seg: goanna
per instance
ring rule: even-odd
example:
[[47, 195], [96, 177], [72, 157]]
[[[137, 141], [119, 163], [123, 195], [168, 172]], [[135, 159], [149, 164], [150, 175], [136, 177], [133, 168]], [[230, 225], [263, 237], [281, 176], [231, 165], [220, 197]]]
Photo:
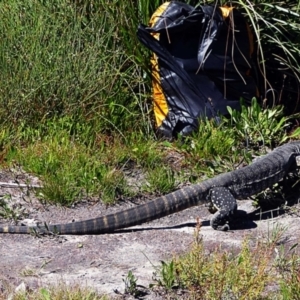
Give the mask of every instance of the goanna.
[[35, 231], [41, 234], [45, 234], [53, 232], [59, 234], [95, 234], [110, 233], [120, 229], [136, 225], [166, 216], [199, 204], [208, 203], [211, 209], [216, 211], [211, 219], [210, 223], [213, 228], [219, 230], [227, 230], [230, 225], [230, 221], [234, 219], [234, 215], [237, 209], [237, 204], [236, 199], [243, 199], [262, 191], [276, 183], [283, 178], [290, 172], [297, 168], [297, 163], [300, 153], [300, 141], [294, 141], [281, 146], [247, 166], [227, 173], [221, 174], [211, 179], [189, 186], [183, 188], [149, 202], [126, 210], [92, 219], [64, 224], [31, 227], [25, 226], [8, 226], [0, 227], [0, 233], [20, 233], [27, 234]]

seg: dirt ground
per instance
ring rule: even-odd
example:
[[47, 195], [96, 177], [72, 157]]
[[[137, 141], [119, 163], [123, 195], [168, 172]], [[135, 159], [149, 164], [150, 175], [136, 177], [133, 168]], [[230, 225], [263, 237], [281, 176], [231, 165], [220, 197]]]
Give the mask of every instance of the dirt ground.
[[[300, 220], [297, 213], [277, 216], [273, 213], [273, 219], [265, 215], [256, 215], [256, 221], [244, 218], [243, 229], [224, 232], [214, 231], [209, 225], [210, 215], [205, 207], [200, 206], [177, 213], [161, 219], [112, 234], [80, 236], [59, 236], [38, 238], [31, 235], [16, 235], [4, 234], [0, 235], [0, 294], [10, 287], [16, 287], [23, 283], [30, 289], [62, 282], [69, 284], [76, 284], [93, 288], [100, 292], [114, 296], [124, 293], [125, 285], [123, 281], [131, 269], [137, 280], [137, 284], [147, 287], [153, 282], [153, 274], [163, 261], [171, 259], [173, 255], [181, 253], [188, 250], [194, 238], [194, 231], [197, 217], [202, 221], [201, 232], [206, 249], [213, 249], [222, 243], [223, 248], [232, 249], [239, 248], [244, 237], [250, 234], [255, 238], [267, 238], [274, 227], [279, 225], [285, 227], [283, 241], [287, 247], [300, 241]], [[93, 205], [86, 203], [80, 203], [71, 208], [63, 208], [55, 206], [43, 206], [28, 189], [1, 187], [0, 197], [10, 197], [15, 211], [19, 211], [23, 218], [46, 221], [48, 223], [64, 223], [91, 218], [127, 208], [137, 204], [126, 202], [107, 208], [99, 203]], [[40, 184], [37, 179], [23, 174], [2, 171], [0, 181], [5, 182], [24, 182], [30, 180], [31, 184]], [[239, 209], [246, 211], [253, 211], [252, 201], [239, 201]], [[149, 291], [143, 299], [165, 299], [161, 294]], [[0, 227], [9, 223], [0, 217]]]

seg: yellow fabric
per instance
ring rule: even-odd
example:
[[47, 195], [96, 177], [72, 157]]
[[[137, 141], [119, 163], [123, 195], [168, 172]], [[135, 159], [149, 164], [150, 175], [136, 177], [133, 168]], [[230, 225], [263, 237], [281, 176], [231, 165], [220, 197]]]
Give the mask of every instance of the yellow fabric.
[[152, 82], [153, 96], [154, 108], [153, 106], [156, 122], [157, 127], [160, 127], [163, 121], [166, 117], [168, 113], [168, 107], [166, 99], [161, 86], [160, 76], [159, 71], [159, 67], [157, 61], [157, 57], [154, 53], [151, 59], [152, 69]]
[[[160, 127], [163, 121], [166, 117], [168, 113], [168, 107], [167, 102], [160, 83], [161, 83], [160, 78], [159, 69], [157, 57], [154, 53], [151, 59], [152, 71], [152, 83], [153, 93], [154, 111], [156, 122], [157, 127]], [[154, 13], [151, 18], [149, 24], [150, 28], [154, 26], [158, 19], [161, 16], [168, 6], [170, 2], [166, 2], [160, 6]], [[154, 33], [153, 35], [155, 39], [159, 40], [159, 33]]]
[[161, 16], [166, 9], [170, 3], [171, 2], [167, 2], [163, 3], [161, 6], [160, 5], [157, 9], [153, 14], [150, 19], [149, 24], [150, 27], [153, 27], [159, 17], [161, 17]]
[[[161, 86], [161, 81], [159, 71], [159, 67], [157, 57], [154, 53], [151, 58], [152, 72], [152, 82], [153, 96], [154, 108], [153, 106], [156, 122], [157, 127], [160, 127], [162, 123], [165, 119], [169, 111], [167, 102]], [[149, 26], [153, 27], [157, 21], [159, 19], [170, 3], [171, 2], [166, 2], [160, 6], [153, 14], [149, 22]], [[224, 19], [228, 18], [231, 12], [234, 8], [232, 7], [224, 6], [220, 8]], [[250, 45], [250, 57], [253, 53], [254, 49], [253, 39], [253, 35], [247, 23], [248, 34]], [[154, 33], [152, 34], [155, 39], [159, 40], [159, 33]]]
[[228, 17], [230, 13], [233, 9], [233, 7], [223, 6], [221, 7], [220, 7], [222, 14], [222, 15], [224, 19]]

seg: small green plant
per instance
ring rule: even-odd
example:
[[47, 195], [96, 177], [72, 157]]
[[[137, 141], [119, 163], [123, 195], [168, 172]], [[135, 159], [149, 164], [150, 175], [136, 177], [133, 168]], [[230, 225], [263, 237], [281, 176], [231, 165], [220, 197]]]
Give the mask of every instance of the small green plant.
[[272, 229], [270, 230], [268, 230], [268, 236], [267, 240], [270, 245], [275, 245], [280, 244], [281, 240], [282, 237], [284, 233], [287, 229], [287, 227], [282, 225], [278, 223], [277, 223], [275, 224], [274, 224]]
[[156, 141], [151, 139], [152, 140], [146, 139], [139, 134], [134, 134], [126, 139], [126, 144], [130, 150], [131, 157], [135, 160], [137, 164], [145, 169], [153, 169], [156, 167], [160, 167], [163, 163], [164, 151], [162, 147]]
[[102, 179], [101, 184], [101, 199], [106, 203], [112, 203], [116, 200], [120, 198], [120, 197], [129, 196], [132, 194], [129, 189], [128, 186], [124, 173], [120, 170], [119, 170], [114, 169], [107, 172]]
[[167, 262], [161, 261], [161, 265], [158, 269], [158, 276], [155, 276], [155, 280], [159, 286], [162, 286], [168, 290], [170, 290], [176, 287], [178, 287], [177, 280], [175, 272], [175, 264], [173, 260], [170, 261], [172, 262]]
[[11, 219], [15, 221], [16, 222], [18, 218], [22, 215], [22, 211], [16, 207], [14, 207], [11, 205], [9, 203], [11, 199], [11, 194], [7, 194], [0, 196], [0, 216], [5, 219]]
[[45, 300], [51, 300], [51, 298], [49, 290], [45, 289], [46, 288], [41, 288], [40, 291], [40, 293]]
[[[197, 131], [191, 137], [187, 137], [182, 145], [182, 149], [189, 151], [189, 154], [193, 156], [205, 158], [207, 160], [213, 159], [217, 156], [224, 156], [231, 155], [235, 144], [234, 135], [234, 131], [225, 127], [223, 123], [218, 124], [213, 120], [204, 119], [199, 123], [199, 127]], [[180, 143], [183, 141], [178, 141]]]
[[[13, 293], [9, 295], [9, 299], [15, 300], [61, 300], [65, 299], [72, 300], [106, 300], [110, 299], [106, 296], [100, 295], [93, 291], [87, 288], [83, 288], [78, 286], [70, 286], [66, 284], [59, 284], [61, 285], [47, 287], [43, 287], [37, 290], [33, 291], [28, 291]], [[1, 298], [0, 294], [0, 299], [8, 299], [8, 298]]]
[[235, 256], [225, 251], [220, 247], [211, 253], [207, 254], [202, 242], [194, 243], [191, 250], [186, 254], [175, 260], [175, 268], [179, 284], [189, 289], [191, 292], [193, 299], [224, 299], [228, 298], [237, 299], [258, 299], [262, 294], [266, 286], [270, 281], [271, 277], [269, 267], [271, 259], [272, 248], [266, 247], [263, 243], [258, 243], [255, 249], [250, 249], [249, 242], [247, 238], [243, 243], [241, 251]]
[[129, 294], [135, 296], [137, 296], [139, 294], [139, 290], [137, 288], [137, 279], [134, 275], [131, 270], [130, 270], [127, 275], [125, 279], [123, 279], [123, 281], [125, 285], [125, 294]]
[[289, 120], [296, 116], [287, 117], [283, 115], [283, 106], [276, 106], [273, 108], [265, 109], [260, 106], [256, 98], [253, 98], [250, 106], [245, 106], [241, 101], [241, 111], [234, 110], [230, 107], [227, 108], [231, 118], [225, 122], [235, 129], [237, 137], [241, 140], [243, 140], [250, 144], [261, 144], [261, 143], [269, 145], [282, 143], [288, 139], [286, 129], [289, 125]]
[[280, 291], [283, 300], [294, 299], [300, 299], [300, 258], [296, 251], [298, 246], [298, 242], [289, 248], [287, 252], [285, 252], [283, 245], [280, 250], [277, 254], [275, 262], [275, 266], [279, 269], [279, 272], [281, 276], [280, 283]]
[[164, 194], [168, 193], [174, 189], [176, 185], [175, 177], [174, 172], [170, 169], [162, 166], [154, 169], [148, 169], [148, 174], [147, 178], [148, 184], [144, 186], [144, 190], [148, 191], [158, 192]]
[[[277, 245], [281, 241], [284, 232], [283, 227], [277, 227], [273, 229], [272, 239], [267, 239], [267, 243], [261, 238], [254, 243], [253, 242], [254, 237], [246, 237], [243, 242], [240, 250], [233, 255], [230, 251], [224, 251], [221, 246], [212, 251], [208, 252], [204, 245], [200, 234], [201, 226], [198, 220], [195, 230], [195, 240], [191, 248], [186, 254], [174, 257], [170, 263], [163, 263], [161, 277], [159, 283], [168, 289], [179, 286], [188, 290], [191, 299], [246, 299], [298, 299], [300, 294], [299, 284], [300, 282], [300, 259], [296, 249], [299, 244], [295, 244], [289, 248], [288, 252], [285, 252], [282, 243], [278, 252]], [[265, 288], [275, 283], [279, 281], [280, 285], [276, 292], [266, 293]]]
[[295, 262], [300, 263], [300, 258], [295, 259], [296, 255], [295, 250], [298, 246], [298, 242], [289, 248], [287, 252], [284, 244], [280, 244], [279, 247], [274, 248], [276, 255], [274, 262], [274, 266], [281, 272], [285, 272], [290, 270], [290, 268]]
[[199, 175], [204, 173], [208, 178], [234, 169], [244, 161], [248, 163], [251, 159], [251, 152], [244, 149], [241, 144], [236, 138], [235, 129], [230, 126], [225, 122], [218, 124], [214, 121], [205, 119], [200, 122], [198, 130], [190, 137], [185, 138], [176, 142], [176, 146], [184, 153], [186, 157], [185, 164], [193, 173], [197, 174], [197, 180], [199, 180]]

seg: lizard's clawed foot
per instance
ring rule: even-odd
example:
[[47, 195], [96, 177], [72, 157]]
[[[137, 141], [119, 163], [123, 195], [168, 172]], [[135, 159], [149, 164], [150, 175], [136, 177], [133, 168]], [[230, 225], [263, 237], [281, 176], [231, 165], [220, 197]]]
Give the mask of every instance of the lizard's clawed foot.
[[229, 215], [231, 214], [225, 211], [217, 211], [213, 216], [210, 222], [212, 228], [219, 231], [226, 231], [230, 230], [230, 226], [229, 224], [230, 218]]

